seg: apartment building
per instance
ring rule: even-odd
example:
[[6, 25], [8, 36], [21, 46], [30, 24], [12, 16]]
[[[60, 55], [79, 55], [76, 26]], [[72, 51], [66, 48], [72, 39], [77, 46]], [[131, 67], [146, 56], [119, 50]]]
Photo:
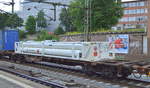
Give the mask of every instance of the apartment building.
[[119, 20], [119, 22], [116, 27], [118, 28], [116, 29], [122, 29], [120, 30], [127, 29], [147, 29], [148, 23], [148, 17], [149, 19], [148, 14], [149, 14], [148, 7], [149, 7], [148, 0], [135, 0], [133, 1], [128, 1], [122, 2], [122, 6], [124, 9], [123, 13], [124, 13], [123, 17]]

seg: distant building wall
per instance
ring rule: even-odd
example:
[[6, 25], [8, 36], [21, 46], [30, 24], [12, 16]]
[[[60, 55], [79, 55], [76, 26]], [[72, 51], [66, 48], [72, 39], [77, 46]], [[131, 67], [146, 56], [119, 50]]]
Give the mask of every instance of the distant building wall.
[[[91, 34], [91, 41], [101, 42], [104, 41], [102, 42], [106, 41], [104, 42], [108, 41], [108, 37], [112, 35], [119, 35], [124, 34], [129, 35], [129, 49], [128, 54], [122, 54], [126, 57], [137, 57], [137, 56], [142, 58], [142, 56], [148, 56], [146, 55], [145, 54], [146, 51], [144, 51], [144, 37], [146, 37], [146, 33], [140, 33], [136, 32], [138, 33], [103, 33]], [[64, 36], [60, 36], [60, 41], [69, 42], [75, 42], [79, 41], [78, 42], [83, 40], [83, 36], [85, 35], [80, 34], [82, 35], [72, 35]]]

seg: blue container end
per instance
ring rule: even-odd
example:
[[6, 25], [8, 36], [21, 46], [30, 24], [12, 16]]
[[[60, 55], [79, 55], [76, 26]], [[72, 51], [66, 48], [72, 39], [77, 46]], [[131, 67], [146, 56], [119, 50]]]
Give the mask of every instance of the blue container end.
[[[4, 31], [0, 32], [0, 49], [3, 50], [14, 50], [15, 42], [18, 42], [19, 40], [19, 32], [16, 30], [2, 30]], [[2, 36], [1, 37], [1, 35], [2, 35]]]

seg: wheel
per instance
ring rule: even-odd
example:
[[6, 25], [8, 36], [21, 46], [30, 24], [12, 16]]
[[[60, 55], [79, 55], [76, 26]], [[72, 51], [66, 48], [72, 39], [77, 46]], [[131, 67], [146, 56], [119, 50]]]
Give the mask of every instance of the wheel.
[[133, 69], [126, 68], [124, 68], [119, 77], [122, 78], [127, 78], [130, 74], [131, 76], [132, 70]]
[[83, 72], [90, 76], [94, 74], [92, 67], [88, 65], [84, 65], [83, 67], [82, 65]]
[[16, 54], [11, 56], [11, 60], [17, 63], [24, 63], [25, 61], [24, 56], [22, 55], [18, 55]]
[[117, 73], [115, 69], [115, 68], [107, 66], [105, 66], [101, 68], [101, 72], [102, 74], [101, 75], [106, 78], [117, 78]]

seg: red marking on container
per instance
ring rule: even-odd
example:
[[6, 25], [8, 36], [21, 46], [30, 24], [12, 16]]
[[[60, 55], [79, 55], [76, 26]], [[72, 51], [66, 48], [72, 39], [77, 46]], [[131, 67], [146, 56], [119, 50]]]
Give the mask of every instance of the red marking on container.
[[93, 56], [98, 56], [98, 53], [97, 52], [93, 52]]
[[97, 47], [94, 47], [93, 56], [98, 56], [97, 49]]

